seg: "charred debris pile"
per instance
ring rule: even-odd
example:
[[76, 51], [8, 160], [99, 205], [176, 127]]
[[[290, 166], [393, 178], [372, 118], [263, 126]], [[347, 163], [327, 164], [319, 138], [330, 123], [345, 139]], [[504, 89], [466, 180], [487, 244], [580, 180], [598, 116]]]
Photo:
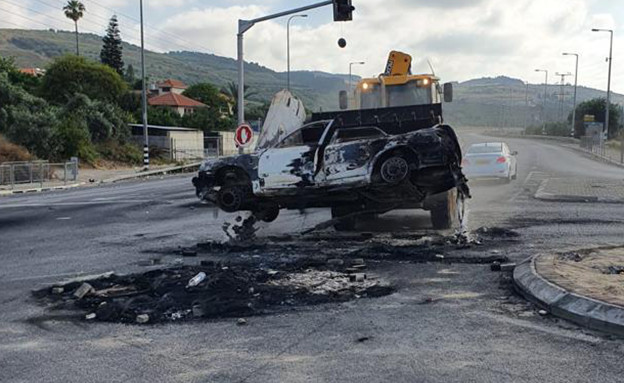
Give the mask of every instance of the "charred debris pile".
[[342, 266], [326, 263], [321, 267], [300, 262], [274, 269], [248, 265], [227, 265], [204, 260], [199, 266], [189, 266], [152, 270], [144, 273], [121, 276], [110, 274], [93, 280], [72, 282], [39, 290], [33, 293], [35, 297], [51, 305], [51, 309], [79, 310], [87, 320], [128, 323], [156, 323], [260, 315], [276, 312], [292, 307], [346, 301], [359, 298], [376, 297], [393, 293], [393, 288], [364, 273], [347, 273], [339, 270]]

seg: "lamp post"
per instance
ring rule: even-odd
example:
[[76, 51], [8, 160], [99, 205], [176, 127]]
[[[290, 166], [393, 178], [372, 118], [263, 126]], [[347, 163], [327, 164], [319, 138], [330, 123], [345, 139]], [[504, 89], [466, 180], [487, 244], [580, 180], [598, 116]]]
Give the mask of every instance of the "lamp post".
[[363, 65], [366, 63], [362, 61], [358, 62], [350, 62], [349, 65], [349, 85], [348, 89], [350, 93], [351, 92], [352, 84], [352, 66], [355, 65]]
[[567, 56], [575, 56], [576, 63], [575, 66], [575, 76], [574, 93], [573, 108], [572, 121], [571, 132], [571, 136], [575, 135], [576, 110], [577, 104], [577, 96], [578, 74], [578, 70], [579, 54], [575, 53], [562, 53], [562, 55]]
[[295, 18], [299, 17], [303, 18], [307, 18], [309, 16], [306, 14], [301, 14], [297, 15], [290, 16], [287, 22], [287, 88], [289, 92], [290, 90], [290, 27], [291, 21]]
[[143, 155], [144, 159], [144, 169], [147, 170], [149, 169], [149, 143], [148, 132], [147, 109], [146, 83], [145, 66], [144, 43], [144, 34], [143, 11], [143, 2], [144, 1], [140, 0], [140, 20], [141, 58], [141, 66], [142, 88], [142, 117], [144, 140], [144, 151]]
[[535, 69], [535, 72], [545, 72], [545, 73], [544, 94], [542, 112], [543, 127], [542, 134], [545, 135], [546, 133], [546, 117], [545, 119], [546, 113], [546, 99], [547, 95], [548, 77], [548, 70], [542, 69]]
[[605, 122], [601, 139], [601, 147], [605, 146], [604, 145], [604, 140], [607, 138], [609, 130], [609, 120], [610, 98], [611, 72], [612, 62], [613, 33], [613, 30], [607, 29], [598, 29], [594, 28], [591, 32], [606, 32], [610, 33], [610, 46], [609, 55], [607, 59], [609, 64], [608, 69], [608, 73], [607, 96], [605, 114]]

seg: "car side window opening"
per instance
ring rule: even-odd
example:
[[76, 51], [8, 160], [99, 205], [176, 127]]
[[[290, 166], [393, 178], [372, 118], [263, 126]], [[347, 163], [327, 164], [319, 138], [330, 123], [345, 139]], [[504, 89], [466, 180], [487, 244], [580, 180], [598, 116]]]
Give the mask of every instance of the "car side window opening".
[[366, 127], [362, 128], [348, 128], [338, 129], [334, 134], [330, 143], [335, 144], [342, 143], [364, 139], [369, 139], [382, 137], [385, 135], [382, 131], [375, 127]]
[[311, 145], [309, 146], [317, 145], [324, 130], [325, 124], [316, 124], [310, 126], [304, 127], [292, 133], [288, 136], [280, 143], [279, 147], [281, 148], [294, 147], [306, 145]]

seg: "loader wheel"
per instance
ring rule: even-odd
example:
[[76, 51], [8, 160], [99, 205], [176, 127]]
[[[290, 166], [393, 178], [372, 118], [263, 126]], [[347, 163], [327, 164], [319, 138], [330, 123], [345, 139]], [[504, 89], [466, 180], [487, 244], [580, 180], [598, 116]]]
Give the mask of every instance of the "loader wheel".
[[[350, 231], [354, 230], [356, 223], [356, 217], [350, 217], [342, 220], [334, 224], [335, 231]], [[331, 207], [331, 213], [332, 219], [343, 217], [347, 215], [355, 213], [356, 209], [351, 206], [344, 206], [342, 207]]]
[[223, 211], [230, 213], [240, 210], [244, 202], [245, 196], [245, 192], [242, 186], [232, 185], [234, 186], [225, 186], [220, 189], [217, 195], [217, 199], [218, 205]]
[[434, 229], [439, 230], [446, 230], [452, 228], [456, 221], [457, 213], [457, 190], [454, 188], [446, 192], [440, 194], [433, 197], [435, 201], [430, 213], [431, 221]]
[[409, 165], [406, 159], [402, 157], [398, 156], [393, 156], [388, 158], [381, 164], [380, 171], [380, 175], [383, 181], [390, 184], [395, 184], [400, 182], [404, 180], [408, 176], [409, 172]]
[[261, 207], [261, 208], [256, 214], [257, 218], [265, 222], [269, 223], [275, 221], [279, 215], [280, 211], [279, 205], [275, 204], [271, 204]]

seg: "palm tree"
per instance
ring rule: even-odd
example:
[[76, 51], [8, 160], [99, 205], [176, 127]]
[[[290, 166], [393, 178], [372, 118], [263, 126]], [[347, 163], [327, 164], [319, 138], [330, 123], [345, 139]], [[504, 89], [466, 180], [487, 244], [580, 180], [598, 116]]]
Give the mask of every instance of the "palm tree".
[[76, 43], [76, 55], [79, 56], [78, 24], [78, 20], [83, 17], [86, 10], [84, 4], [77, 0], [69, 0], [67, 4], [63, 8], [66, 17], [74, 21], [75, 25]]
[[[225, 86], [225, 87], [221, 89], [221, 92], [230, 98], [234, 101], [234, 111], [238, 110], [238, 84], [232, 81]], [[257, 95], [257, 92], [253, 91], [249, 91], [249, 86], [245, 85], [244, 88], [244, 99], [246, 100], [252, 96]]]

